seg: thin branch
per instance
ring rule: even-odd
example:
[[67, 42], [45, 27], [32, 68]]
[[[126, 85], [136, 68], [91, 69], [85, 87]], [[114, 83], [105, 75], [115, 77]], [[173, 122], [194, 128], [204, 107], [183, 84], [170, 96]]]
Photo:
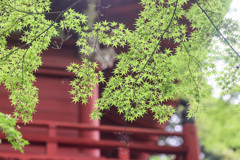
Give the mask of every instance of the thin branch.
[[[95, 43], [94, 50], [95, 51], [95, 50], [99, 52], [95, 52], [98, 53], [99, 53], [99, 54], [103, 59], [104, 62], [103, 63], [107, 64], [107, 61], [104, 56], [103, 56], [101, 51], [99, 47], [96, 46], [100, 44], [97, 43], [99, 42], [98, 39], [99, 34], [97, 29], [97, 35]], [[101, 13], [101, 9], [100, 11], [101, 4], [101, 0], [97, 0], [97, 14], [98, 12], [97, 17], [97, 21], [98, 23], [101, 22], [99, 14], [100, 16]]]
[[[161, 40], [162, 40], [164, 35], [168, 30], [171, 24], [176, 13], [177, 6], [178, 4], [178, 0], [176, 0], [174, 12], [173, 13], [170, 21], [167, 27], [164, 31], [159, 40], [154, 50], [151, 54], [149, 58], [140, 72], [141, 73], [144, 69], [152, 57], [156, 51], [161, 42]], [[134, 90], [133, 98], [133, 100], [135, 96], [136, 97], [135, 91]], [[139, 73], [137, 79], [139, 79], [140, 75]], [[136, 85], [136, 83], [132, 84], [135, 85]], [[137, 81], [138, 80], [134, 81], [137, 82]], [[155, 89], [155, 86], [154, 87]]]
[[22, 87], [23, 89], [24, 79], [24, 64], [26, 53], [27, 53], [29, 48], [27, 48], [24, 54], [22, 60], [23, 58], [22, 63]]
[[49, 27], [39, 34], [32, 40], [31, 41], [31, 42], [21, 46], [21, 47], [18, 48], [12, 51], [7, 55], [1, 58], [1, 60], [4, 58], [6, 58], [10, 56], [10, 55], [16, 51], [25, 47], [32, 43], [43, 34], [49, 30], [58, 20], [66, 11], [72, 7], [73, 7], [79, 3], [79, 2], [83, 0], [79, 0], [77, 1], [68, 7], [59, 14], [51, 25], [49, 25]]
[[146, 63], [142, 69], [143, 70], [146, 66], [152, 57], [153, 55], [156, 51], [161, 42], [161, 40], [162, 40], [164, 35], [168, 30], [172, 22], [175, 15], [178, 3], [178, 0], [176, 0], [174, 12], [173, 13], [170, 21], [167, 27], [164, 31], [159, 40], [159, 41], [156, 46], [154, 50], [150, 56]]
[[64, 42], [69, 40], [72, 36], [73, 35], [68, 33], [71, 31], [67, 30], [67, 34], [65, 38], [61, 38], [61, 41], [59, 42], [56, 41], [52, 42], [52, 46], [53, 44], [52, 48], [55, 49], [61, 49]]
[[4, 31], [0, 36], [0, 37], [7, 33], [10, 29], [11, 29], [22, 19], [23, 19], [24, 16], [17, 18], [14, 24]]
[[35, 12], [29, 12], [20, 10], [13, 7], [9, 4], [3, 3], [5, 4], [1, 3], [4, 5], [9, 7], [15, 10], [16, 11], [23, 13], [30, 14], [45, 14], [43, 15], [52, 14], [60, 14], [61, 12], [62, 11], [48, 12], [43, 13]]
[[[176, 13], [177, 6], [178, 4], [178, 0], [176, 0], [174, 12], [173, 13], [170, 21], [167, 27], [164, 31], [159, 40], [154, 50], [151, 54], [149, 58], [142, 69], [141, 69], [140, 73], [142, 72], [152, 57], [156, 51], [161, 42], [161, 40], [162, 40], [164, 35], [168, 30], [171, 24]], [[134, 98], [135, 96], [135, 91], [134, 93]], [[139, 76], [138, 77], [137, 79], [139, 79]], [[139, 75], [141, 74], [138, 74], [138, 76]]]
[[213, 12], [215, 11], [205, 10], [207, 12], [211, 12], [209, 13], [221, 15], [221, 13]]
[[[184, 48], [189, 56], [190, 57], [195, 61], [199, 68], [202, 73], [203, 73], [202, 69], [201, 64], [195, 56], [191, 55], [189, 51], [186, 47], [184, 42], [182, 38], [181, 42], [183, 43]], [[182, 30], [178, 24], [178, 26], [180, 31], [182, 31]], [[183, 37], [183, 34], [182, 35]]]
[[206, 12], [200, 5], [197, 0], [195, 0], [195, 1], [198, 6], [206, 16], [211, 23], [214, 27], [216, 30], [221, 36], [228, 45], [236, 54], [240, 59], [240, 54], [236, 51], [228, 41], [219, 30], [213, 22]]
[[[191, 59], [195, 61], [199, 68], [199, 69], [201, 72], [203, 75], [203, 73], [200, 63], [195, 57], [191, 55], [184, 42], [183, 40], [182, 42], [183, 46], [189, 57], [188, 58], [188, 69], [191, 76], [191, 78], [193, 81], [196, 87], [198, 101], [200, 98], [200, 93], [199, 95], [200, 90], [199, 92], [200, 88], [199, 85], [194, 79], [192, 71], [190, 65]], [[201, 76], [200, 82], [202, 80], [203, 76]], [[197, 108], [196, 112], [198, 112], [198, 107], [199, 109], [198, 105]], [[179, 27], [180, 29], [180, 26]]]

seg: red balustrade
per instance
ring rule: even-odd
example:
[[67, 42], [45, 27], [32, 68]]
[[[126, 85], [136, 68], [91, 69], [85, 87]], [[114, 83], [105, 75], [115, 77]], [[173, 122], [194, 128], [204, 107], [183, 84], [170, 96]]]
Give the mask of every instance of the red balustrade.
[[[58, 135], [58, 132], [63, 129], [89, 132], [94, 131], [98, 131], [103, 133], [125, 132], [125, 127], [112, 126], [108, 125], [101, 125], [99, 126], [81, 123], [82, 124], [72, 123], [59, 122], [47, 121], [42, 121], [38, 120], [26, 127], [32, 128], [30, 127], [46, 128], [47, 126], [48, 133], [47, 135], [27, 134], [23, 135], [25, 139], [29, 140], [32, 145], [44, 144], [45, 148], [45, 154], [35, 154], [22, 154], [15, 152], [4, 153], [0, 151], [0, 157], [17, 158], [26, 160], [35, 159], [74, 159], [89, 160], [94, 158], [81, 156], [80, 154], [64, 156], [59, 155], [59, 146], [65, 145], [64, 146], [80, 148], [93, 148], [97, 149], [106, 150], [118, 149], [118, 159], [122, 159], [126, 160], [130, 159], [130, 154], [132, 151], [141, 153], [142, 152], [153, 153], [176, 154], [179, 160], [180, 160], [181, 156], [185, 160], [198, 160], [199, 150], [196, 133], [196, 130], [194, 124], [185, 124], [183, 127], [184, 130], [183, 133], [170, 133], [163, 130], [155, 129], [151, 129], [132, 127], [127, 127], [126, 131], [135, 135], [145, 135], [149, 136], [153, 135], [164, 136], [178, 136], [183, 137], [184, 141], [183, 145], [179, 147], [162, 146], [158, 146], [157, 143], [146, 143], [135, 141], [127, 145], [123, 143], [116, 139], [115, 140], [111, 139], [107, 140], [107, 139], [94, 140], [80, 137], [79, 138], [66, 136]], [[103, 160], [107, 159], [109, 160], [114, 159], [110, 158], [101, 157], [99, 158], [95, 158], [93, 159]], [[4, 135], [1, 135], [0, 137], [4, 139]], [[24, 124], [18, 124], [21, 126]]]

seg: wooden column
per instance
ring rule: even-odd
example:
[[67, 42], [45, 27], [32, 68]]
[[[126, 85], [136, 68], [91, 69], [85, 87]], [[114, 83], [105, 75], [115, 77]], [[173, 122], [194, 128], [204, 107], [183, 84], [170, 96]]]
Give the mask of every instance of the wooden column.
[[196, 128], [194, 124], [192, 123], [185, 123], [183, 126], [184, 140], [184, 144], [187, 148], [187, 152], [185, 160], [200, 160], [200, 149], [197, 137]]
[[[83, 123], [91, 125], [98, 126], [100, 125], [100, 121], [98, 120], [90, 120], [90, 115], [92, 111], [94, 106], [96, 103], [96, 101], [99, 97], [99, 89], [97, 85], [94, 88], [92, 99], [91, 97], [86, 105], [82, 105], [82, 103], [79, 107], [79, 123]], [[84, 131], [80, 130], [79, 133], [79, 137], [86, 139], [93, 140], [100, 140], [100, 132], [98, 131]], [[99, 158], [101, 155], [100, 149], [88, 149], [82, 148], [84, 149], [80, 149], [80, 152], [82, 152], [86, 154], [86, 156], [94, 157], [95, 158]], [[94, 144], [93, 145], [94, 147]]]
[[184, 145], [187, 149], [187, 153], [184, 160], [200, 160], [200, 149], [198, 141], [196, 128], [194, 122], [195, 121], [193, 117], [189, 118], [188, 116], [189, 108], [189, 102], [185, 100], [180, 100], [179, 104], [183, 105], [185, 108], [183, 112], [182, 113], [182, 123], [183, 127], [184, 141]]

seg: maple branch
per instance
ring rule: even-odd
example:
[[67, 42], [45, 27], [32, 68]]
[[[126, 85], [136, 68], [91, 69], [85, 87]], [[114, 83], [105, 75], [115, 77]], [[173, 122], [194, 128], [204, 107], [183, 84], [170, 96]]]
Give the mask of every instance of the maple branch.
[[73, 7], [78, 4], [78, 3], [82, 1], [83, 0], [79, 0], [77, 1], [71, 5], [67, 7], [67, 8], [62, 11], [61, 12], [56, 18], [48, 27], [48, 28], [43, 31], [39, 34], [32, 40], [28, 43], [23, 45], [20, 47], [12, 51], [7, 55], [2, 57], [1, 60], [5, 58], [7, 58], [13, 53], [18, 50], [23, 48], [27, 46], [29, 46], [29, 44], [31, 44], [38, 38], [49, 30], [59, 19], [67, 10]]
[[228, 41], [219, 30], [213, 22], [206, 12], [200, 5], [197, 0], [195, 0], [195, 1], [198, 6], [206, 16], [211, 23], [214, 27], [216, 30], [221, 36], [228, 45], [236, 54], [240, 59], [240, 54], [236, 51]]
[[176, 0], [175, 8], [173, 14], [169, 23], [167, 27], [164, 31], [159, 40], [159, 41], [156, 46], [154, 50], [150, 56], [146, 63], [142, 69], [143, 70], [146, 66], [156, 51], [161, 42], [161, 40], [162, 40], [164, 35], [168, 30], [172, 22], [175, 15], [178, 3], [178, 0]]

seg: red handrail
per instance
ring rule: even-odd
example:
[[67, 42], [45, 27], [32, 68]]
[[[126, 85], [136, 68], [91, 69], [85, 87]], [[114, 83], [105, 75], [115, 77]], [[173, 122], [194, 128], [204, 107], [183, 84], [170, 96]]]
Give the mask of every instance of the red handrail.
[[[27, 125], [27, 127], [43, 127], [48, 129], [48, 135], [38, 135], [24, 134], [23, 137], [31, 142], [46, 143], [46, 155], [50, 159], [55, 156], [55, 157], [60, 156], [57, 154], [58, 146], [61, 145], [65, 145], [73, 147], [82, 148], [80, 147], [87, 148], [99, 148], [103, 149], [122, 148], [143, 152], [154, 153], [174, 154], [181, 155], [185, 155], [187, 152], [187, 148], [183, 145], [179, 147], [162, 146], [158, 146], [157, 143], [149, 143], [143, 142], [133, 141], [133, 143], [127, 145], [117, 140], [90, 140], [85, 138], [77, 137], [58, 136], [56, 132], [60, 129], [78, 130], [85, 131], [87, 130], [90, 131], [96, 130], [102, 132], [109, 132], [107, 133], [116, 132], [124, 132], [126, 127], [105, 125], [95, 126], [87, 124], [79, 123], [58, 122], [54, 121], [49, 121], [39, 120]], [[147, 135], [170, 136], [179, 136], [184, 137], [184, 133], [170, 133], [163, 130], [155, 129], [150, 129], [134, 127], [127, 127], [126, 131], [129, 133], [132, 133], [140, 135]], [[0, 134], [0, 138], [4, 138], [4, 136]], [[4, 154], [0, 152], [0, 156], [4, 156]], [[20, 127], [24, 123], [19, 123]]]
[[[123, 132], [125, 131], [125, 127], [118, 126], [104, 125], [96, 126], [88, 124], [81, 123], [77, 123], [61, 122], [47, 121], [41, 120], [37, 120], [39, 121], [35, 121], [32, 123], [27, 125], [40, 126], [48, 126], [53, 125], [57, 128], [72, 129], [92, 130], [97, 130], [101, 132]], [[136, 134], [147, 134], [163, 136], [178, 136], [182, 137], [185, 135], [181, 132], [173, 132], [171, 133], [163, 130], [155, 129], [144, 128], [134, 127], [127, 127], [126, 130], [128, 132]], [[20, 124], [22, 124], [21, 122]]]

